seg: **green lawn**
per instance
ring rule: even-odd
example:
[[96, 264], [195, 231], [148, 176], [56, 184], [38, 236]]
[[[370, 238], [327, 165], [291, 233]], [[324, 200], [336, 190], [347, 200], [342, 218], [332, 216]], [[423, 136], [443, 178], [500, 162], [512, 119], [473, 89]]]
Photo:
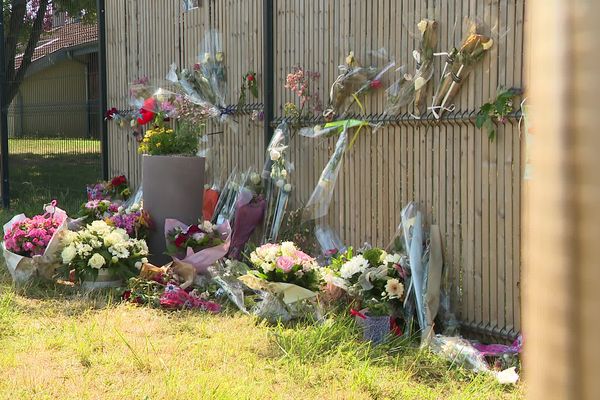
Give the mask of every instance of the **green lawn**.
[[350, 319], [338, 316], [321, 325], [303, 324], [294, 327], [270, 326], [232, 310], [214, 316], [198, 312], [169, 312], [121, 303], [117, 293], [106, 292], [85, 297], [72, 290], [54, 286], [34, 286], [18, 290], [11, 287], [5, 272], [0, 273], [0, 399], [269, 399], [523, 399], [523, 387], [503, 387], [487, 376], [475, 375], [455, 367], [425, 351], [420, 351], [411, 343], [397, 341], [375, 348], [359, 340], [361, 334]]
[[15, 210], [31, 213], [39, 213], [42, 205], [54, 199], [58, 200], [60, 206], [68, 211], [76, 211], [82, 202], [86, 199], [85, 184], [96, 182], [100, 178], [101, 172], [100, 141], [94, 140], [78, 139], [74, 140], [56, 139], [11, 139], [9, 145], [10, 162], [9, 166], [11, 191], [11, 207]]

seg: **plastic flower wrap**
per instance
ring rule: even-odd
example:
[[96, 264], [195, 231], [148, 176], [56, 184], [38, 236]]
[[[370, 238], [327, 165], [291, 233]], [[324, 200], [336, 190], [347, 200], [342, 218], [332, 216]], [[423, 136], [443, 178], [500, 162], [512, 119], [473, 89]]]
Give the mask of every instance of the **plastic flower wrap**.
[[391, 114], [398, 114], [401, 108], [408, 105], [414, 100], [416, 113], [419, 115], [426, 111], [426, 106], [427, 86], [433, 75], [434, 67], [433, 63], [435, 49], [438, 41], [437, 28], [438, 24], [435, 20], [423, 19], [416, 25], [419, 31], [420, 41], [419, 48], [413, 51], [413, 56], [416, 62], [416, 71], [414, 75], [408, 74], [403, 66], [395, 72], [399, 72], [400, 76], [386, 91], [387, 104], [386, 113]]
[[396, 62], [388, 60], [383, 49], [377, 52], [372, 52], [372, 65], [366, 67], [360, 66], [354, 56], [354, 52], [350, 52], [346, 59], [345, 64], [338, 66], [340, 73], [330, 88], [330, 108], [325, 111], [325, 115], [330, 118], [337, 116], [344, 116], [353, 104], [357, 102], [362, 109], [360, 102], [359, 97], [371, 91], [378, 90], [384, 87], [384, 81], [385, 74], [394, 66]]
[[290, 130], [288, 124], [284, 121], [277, 127], [267, 148], [265, 163], [263, 169], [262, 176], [264, 187], [266, 210], [265, 222], [262, 243], [278, 241], [277, 240], [287, 206], [292, 186], [289, 182], [290, 174], [293, 169], [293, 165], [287, 161], [287, 154], [289, 150], [290, 140]]
[[374, 248], [365, 251], [361, 254], [355, 255], [352, 249], [333, 258], [325, 273], [325, 280], [329, 283], [341, 288], [354, 298], [360, 301], [362, 308], [368, 308], [369, 315], [374, 316], [390, 315], [393, 311], [401, 308], [401, 300], [405, 294], [404, 281], [407, 274], [400, 264], [401, 258], [400, 254], [389, 254], [382, 249]]
[[235, 259], [239, 258], [246, 244], [256, 229], [263, 223], [266, 205], [263, 193], [262, 181], [259, 174], [252, 172], [246, 185], [241, 191], [236, 202], [232, 239], [228, 257]]
[[201, 224], [189, 226], [181, 222], [174, 219], [165, 219], [165, 236], [167, 243], [167, 251], [169, 255], [193, 266], [199, 274], [206, 273], [208, 267], [226, 255], [229, 249], [231, 237], [231, 229], [228, 221], [216, 226], [207, 221]]
[[64, 247], [61, 254], [64, 275], [68, 276], [71, 270], [75, 270], [76, 277], [81, 280], [96, 280], [99, 269], [107, 269], [114, 275], [126, 279], [136, 275], [143, 263], [147, 263], [148, 247], [144, 240], [131, 238], [124, 229], [113, 227], [103, 221], [95, 221], [78, 232], [69, 231], [65, 233], [61, 241]]
[[476, 23], [470, 22], [467, 36], [459, 48], [455, 48], [448, 52], [448, 57], [443, 72], [441, 81], [435, 93], [432, 106], [430, 108], [436, 118], [440, 118], [445, 111], [454, 109], [450, 103], [459, 91], [463, 83], [476, 64], [482, 60], [485, 54], [493, 45], [494, 41], [490, 36], [481, 33], [482, 27]]
[[47, 213], [28, 218], [23, 214], [16, 215], [4, 225], [4, 239], [2, 247], [7, 267], [15, 284], [21, 284], [38, 275], [45, 278], [51, 279], [59, 262], [55, 254], [60, 251], [60, 238], [67, 225], [67, 214], [56, 206], [54, 201], [52, 204], [45, 207]]

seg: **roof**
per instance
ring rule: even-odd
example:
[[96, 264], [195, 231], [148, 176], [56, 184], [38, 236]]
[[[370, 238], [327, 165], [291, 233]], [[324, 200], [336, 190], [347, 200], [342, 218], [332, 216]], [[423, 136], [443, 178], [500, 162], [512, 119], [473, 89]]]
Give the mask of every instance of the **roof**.
[[[40, 59], [46, 56], [68, 48], [96, 42], [98, 41], [98, 29], [97, 24], [88, 24], [80, 22], [71, 22], [53, 29], [43, 34], [39, 41], [32, 57], [32, 62]], [[19, 68], [23, 54], [18, 54], [15, 59], [15, 68]]]

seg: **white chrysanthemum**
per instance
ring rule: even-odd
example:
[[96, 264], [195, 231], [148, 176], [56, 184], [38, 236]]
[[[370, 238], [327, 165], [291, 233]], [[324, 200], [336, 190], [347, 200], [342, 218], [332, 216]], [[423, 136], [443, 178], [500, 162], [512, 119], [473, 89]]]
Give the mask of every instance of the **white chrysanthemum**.
[[78, 255], [82, 257], [86, 257], [90, 255], [93, 249], [90, 245], [81, 243], [76, 245], [76, 250]]
[[293, 242], [288, 241], [281, 243], [281, 252], [283, 256], [293, 257], [297, 254], [296, 253], [298, 250]]
[[105, 236], [104, 237], [104, 244], [107, 248], [108, 247], [112, 246], [118, 243], [122, 243], [124, 240], [122, 235], [115, 231], [114, 231]]
[[116, 243], [109, 247], [108, 250], [111, 254], [112, 255], [122, 259], [127, 259], [130, 255], [130, 253], [128, 248], [127, 243], [119, 242], [121, 243]]
[[90, 241], [90, 245], [95, 249], [102, 247], [102, 242], [100, 240], [96, 239], [91, 239]]
[[404, 287], [402, 283], [397, 279], [389, 279], [386, 284], [386, 291], [390, 298], [399, 298], [403, 295], [404, 291]]
[[98, 269], [102, 268], [102, 266], [104, 266], [106, 262], [103, 256], [97, 253], [96, 253], [88, 260], [88, 265], [93, 268]]
[[364, 271], [368, 266], [368, 261], [361, 255], [357, 255], [359, 256], [354, 257], [343, 265], [340, 269], [340, 275], [346, 279], [350, 278], [356, 274]]
[[149, 254], [149, 250], [147, 244], [145, 240], [137, 240], [135, 244], [138, 254], [145, 256]]
[[77, 254], [77, 252], [74, 246], [70, 245], [65, 247], [61, 253], [62, 260], [64, 264], [68, 264], [74, 259]]
[[387, 254], [384, 260], [386, 263], [399, 264], [401, 259], [401, 256], [398, 254]]

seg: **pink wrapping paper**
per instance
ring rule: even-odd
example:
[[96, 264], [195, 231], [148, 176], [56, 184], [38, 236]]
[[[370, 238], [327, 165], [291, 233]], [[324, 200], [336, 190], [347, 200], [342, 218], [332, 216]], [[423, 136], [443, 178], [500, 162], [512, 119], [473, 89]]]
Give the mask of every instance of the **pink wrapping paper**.
[[[194, 267], [199, 274], [205, 274], [209, 266], [225, 256], [229, 250], [231, 239], [231, 228], [228, 221], [225, 221], [224, 223], [217, 226], [216, 228], [224, 242], [223, 244], [202, 250], [198, 252], [194, 252], [191, 248], [188, 247], [186, 256], [179, 261], [190, 264]], [[165, 219], [165, 239], [169, 232], [178, 227], [184, 230], [188, 229], [188, 225], [174, 219]]]

